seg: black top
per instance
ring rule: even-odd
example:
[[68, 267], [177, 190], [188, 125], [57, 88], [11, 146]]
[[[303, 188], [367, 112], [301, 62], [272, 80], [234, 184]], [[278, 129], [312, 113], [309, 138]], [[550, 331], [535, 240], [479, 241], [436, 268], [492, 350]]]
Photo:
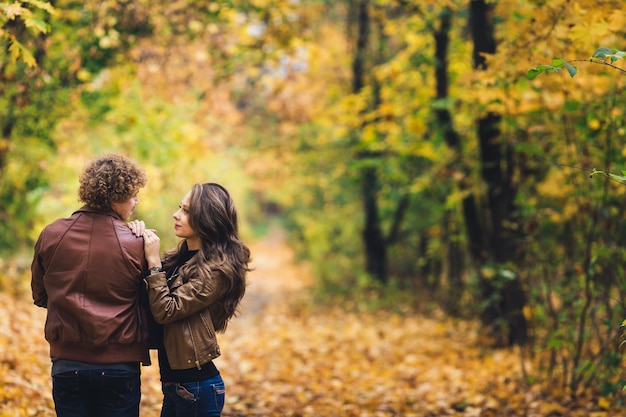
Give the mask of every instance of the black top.
[[[220, 373], [212, 361], [202, 365], [200, 370], [194, 366], [193, 368], [178, 370], [174, 370], [170, 367], [165, 350], [163, 341], [162, 326], [160, 326], [161, 334], [159, 338], [158, 359], [160, 368], [161, 382], [190, 382], [199, 381], [215, 377]], [[170, 286], [174, 280], [173, 277], [177, 272], [179, 268], [194, 256], [198, 251], [196, 250], [183, 253], [177, 264], [167, 269], [166, 272], [167, 281]]]

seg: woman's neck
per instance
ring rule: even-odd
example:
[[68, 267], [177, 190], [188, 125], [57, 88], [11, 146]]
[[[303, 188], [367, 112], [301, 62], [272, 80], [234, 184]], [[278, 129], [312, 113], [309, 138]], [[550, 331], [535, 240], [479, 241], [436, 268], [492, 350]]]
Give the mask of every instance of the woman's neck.
[[193, 238], [194, 239], [187, 239], [186, 241], [188, 250], [192, 251], [195, 250], [199, 250], [201, 246], [201, 241], [202, 240]]

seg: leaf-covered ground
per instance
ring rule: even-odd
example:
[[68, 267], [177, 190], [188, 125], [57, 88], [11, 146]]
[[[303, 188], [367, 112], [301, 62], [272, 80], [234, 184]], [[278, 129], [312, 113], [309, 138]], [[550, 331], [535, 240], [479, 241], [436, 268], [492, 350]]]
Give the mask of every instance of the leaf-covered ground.
[[[594, 417], [626, 415], [626, 410], [611, 410], [592, 400], [566, 401], [554, 390], [538, 385], [529, 387], [522, 384], [520, 356], [513, 350], [494, 351], [480, 347], [472, 324], [439, 317], [401, 316], [388, 313], [370, 314], [345, 313], [340, 306], [328, 309], [311, 308], [306, 302], [295, 302], [310, 279], [306, 269], [294, 266], [290, 252], [279, 237], [274, 236], [253, 246], [254, 267], [243, 313], [231, 323], [226, 334], [220, 337], [223, 356], [216, 361], [227, 385], [227, 402], [223, 416], [420, 416], [590, 416]], [[54, 416], [50, 387], [48, 347], [41, 334], [46, 312], [33, 306], [29, 299], [18, 299], [0, 293], [0, 417], [35, 416]], [[161, 398], [158, 368], [156, 364], [142, 369], [142, 416], [158, 417]]]

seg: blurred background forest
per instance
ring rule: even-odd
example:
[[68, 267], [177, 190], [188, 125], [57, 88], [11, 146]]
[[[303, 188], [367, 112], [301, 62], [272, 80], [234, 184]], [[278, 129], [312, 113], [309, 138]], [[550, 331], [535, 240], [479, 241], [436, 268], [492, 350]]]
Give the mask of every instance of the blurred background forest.
[[[156, 0], [0, 1], [0, 270], [0, 291], [27, 299], [32, 245], [44, 225], [77, 209], [77, 178], [87, 159], [112, 150], [138, 159], [149, 175], [135, 215], [160, 231], [164, 247], [175, 245], [170, 216], [193, 182], [216, 181], [232, 191], [241, 213], [244, 238], [252, 241], [266, 236], [272, 228], [281, 228], [298, 261], [308, 264], [315, 279], [315, 304], [339, 303], [351, 311], [382, 309], [406, 315], [433, 312], [479, 322], [478, 341], [495, 349], [516, 346], [537, 364], [525, 382], [558, 386], [573, 397], [588, 389], [619, 402], [624, 380], [620, 346], [626, 287], [624, 184], [594, 172], [620, 173], [626, 164], [626, 125], [623, 71], [588, 59], [598, 47], [626, 48], [626, 5], [623, 1], [561, 0], [256, 0], [246, 1]], [[565, 70], [527, 80], [527, 71], [556, 57], [577, 61], [578, 75], [571, 78]]]

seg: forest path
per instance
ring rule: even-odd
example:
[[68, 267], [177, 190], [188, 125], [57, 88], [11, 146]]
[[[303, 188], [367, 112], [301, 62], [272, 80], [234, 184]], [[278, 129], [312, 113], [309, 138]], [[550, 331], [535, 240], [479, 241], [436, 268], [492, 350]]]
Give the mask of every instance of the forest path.
[[250, 247], [252, 260], [251, 265], [252, 270], [248, 276], [249, 284], [241, 306], [241, 314], [232, 321], [233, 326], [237, 320], [251, 318], [261, 313], [266, 306], [288, 300], [300, 294], [303, 290], [312, 285], [313, 281], [309, 270], [304, 266], [296, 264], [293, 250], [287, 245], [285, 232], [277, 228], [273, 228], [264, 238], [251, 244]]

